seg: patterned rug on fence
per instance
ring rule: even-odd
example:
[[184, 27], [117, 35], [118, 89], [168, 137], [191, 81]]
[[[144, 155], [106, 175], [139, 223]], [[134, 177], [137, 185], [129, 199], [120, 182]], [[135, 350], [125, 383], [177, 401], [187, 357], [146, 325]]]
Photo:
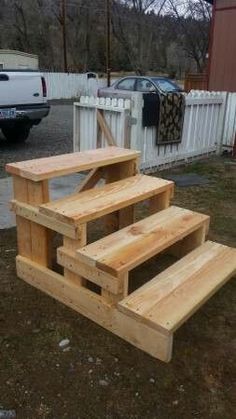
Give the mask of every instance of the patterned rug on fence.
[[159, 122], [157, 129], [156, 145], [164, 144], [180, 142], [181, 141], [183, 125], [184, 118], [185, 104], [185, 97], [183, 93], [175, 93], [159, 94], [160, 99]]

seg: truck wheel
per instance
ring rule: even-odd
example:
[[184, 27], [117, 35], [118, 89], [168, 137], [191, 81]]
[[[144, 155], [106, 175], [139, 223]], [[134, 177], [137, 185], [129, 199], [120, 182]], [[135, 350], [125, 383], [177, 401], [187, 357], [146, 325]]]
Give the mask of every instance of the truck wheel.
[[15, 143], [19, 143], [23, 142], [28, 138], [31, 126], [27, 124], [18, 123], [13, 126], [2, 127], [2, 131], [5, 138], [8, 142]]

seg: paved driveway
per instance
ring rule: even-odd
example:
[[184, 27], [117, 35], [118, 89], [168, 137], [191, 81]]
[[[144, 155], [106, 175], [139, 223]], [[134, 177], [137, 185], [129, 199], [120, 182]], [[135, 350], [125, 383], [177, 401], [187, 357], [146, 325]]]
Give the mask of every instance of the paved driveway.
[[[49, 117], [42, 121], [40, 125], [33, 128], [29, 138], [25, 144], [21, 145], [15, 145], [9, 146], [1, 138], [0, 145], [0, 229], [8, 228], [15, 225], [15, 217], [9, 210], [9, 202], [12, 197], [12, 181], [5, 171], [5, 164], [9, 162], [18, 161], [65, 153], [72, 151], [73, 123], [73, 105], [71, 104], [60, 104], [52, 105]], [[50, 182], [51, 197], [55, 199], [65, 194], [71, 193], [79, 182], [80, 175], [73, 175], [69, 177], [55, 179]]]
[[73, 125], [73, 103], [68, 103], [66, 104], [58, 102], [55, 106], [55, 104], [51, 105], [51, 110], [49, 116], [42, 121], [39, 125], [32, 128], [30, 135], [27, 141], [23, 144], [16, 145], [16, 144], [9, 145], [1, 137], [0, 142], [0, 178], [7, 176], [4, 169], [6, 163], [15, 161], [19, 161], [41, 157], [70, 152], [72, 151]]

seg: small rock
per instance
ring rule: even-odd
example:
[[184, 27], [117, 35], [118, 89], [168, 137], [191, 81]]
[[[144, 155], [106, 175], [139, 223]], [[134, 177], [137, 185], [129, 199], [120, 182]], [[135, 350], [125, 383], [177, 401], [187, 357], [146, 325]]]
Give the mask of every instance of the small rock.
[[91, 369], [87, 372], [90, 374], [92, 374], [93, 370]]
[[88, 357], [88, 361], [89, 363], [93, 363], [94, 361], [93, 357]]
[[99, 365], [103, 362], [102, 361], [100, 358], [96, 358], [96, 364]]
[[67, 352], [70, 351], [71, 348], [68, 346], [64, 348], [63, 351], [63, 352]]
[[56, 367], [60, 367], [60, 363], [59, 365], [57, 362]]
[[177, 387], [177, 390], [180, 392], [184, 392], [185, 390], [184, 391], [184, 386], [183, 385], [179, 385], [181, 386]]
[[116, 356], [115, 358], [115, 362], [119, 362], [119, 360]]
[[154, 384], [155, 383], [155, 379], [153, 378], [151, 378], [150, 377], [149, 382]]
[[110, 384], [105, 380], [101, 380], [103, 379], [99, 380], [99, 385], [103, 386], [107, 386]]
[[137, 393], [136, 391], [135, 396], [138, 397], [139, 395], [138, 391]]
[[171, 403], [176, 406], [177, 405], [179, 404], [179, 401], [177, 400], [175, 400]]
[[61, 340], [59, 343], [59, 347], [62, 349], [66, 348], [69, 344], [70, 342], [70, 340], [66, 338], [66, 339]]

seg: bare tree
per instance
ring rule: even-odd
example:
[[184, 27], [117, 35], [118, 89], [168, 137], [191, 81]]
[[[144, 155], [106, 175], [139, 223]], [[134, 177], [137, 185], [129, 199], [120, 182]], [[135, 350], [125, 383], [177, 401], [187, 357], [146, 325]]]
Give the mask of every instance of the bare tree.
[[[160, 15], [163, 10], [167, 0], [123, 0], [121, 3], [117, 1], [113, 3], [113, 15], [112, 26], [114, 35], [121, 44], [126, 52], [127, 58], [131, 66], [136, 72], [138, 74], [145, 74], [150, 65], [150, 61], [154, 39], [155, 26], [149, 25], [151, 14], [155, 14], [156, 19]], [[129, 14], [127, 19], [127, 9], [129, 9]]]
[[191, 58], [195, 61], [198, 73], [204, 70], [208, 48], [209, 32], [211, 16], [211, 6], [202, 0], [194, 1], [196, 0], [168, 0], [170, 14], [175, 18], [179, 28], [181, 43], [187, 54]]

